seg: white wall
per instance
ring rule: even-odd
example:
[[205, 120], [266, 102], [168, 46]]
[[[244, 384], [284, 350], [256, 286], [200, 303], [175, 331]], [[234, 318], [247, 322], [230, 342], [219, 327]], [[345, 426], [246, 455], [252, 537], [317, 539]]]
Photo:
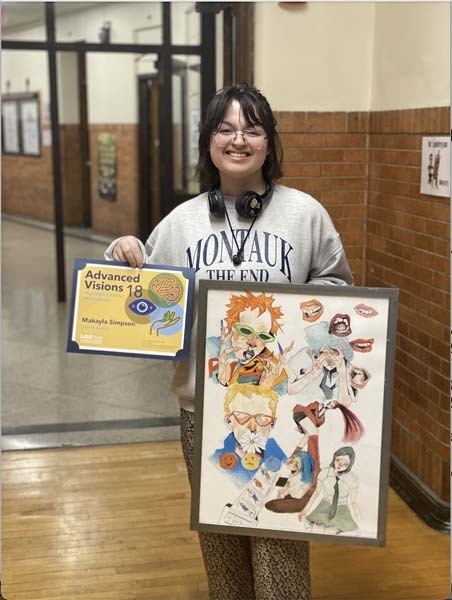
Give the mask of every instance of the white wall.
[[255, 39], [255, 81], [269, 99], [274, 110], [382, 110], [450, 105], [450, 88], [449, 84], [450, 6], [448, 2], [382, 2], [332, 3], [311, 1], [303, 5], [281, 6], [276, 2], [256, 2], [255, 7], [256, 18]]
[[379, 3], [376, 8], [375, 33], [374, 70], [371, 101], [372, 110], [381, 110], [435, 106], [447, 106], [450, 102], [450, 4], [435, 2], [412, 3]]
[[[300, 5], [280, 6], [278, 2], [255, 2], [255, 83], [269, 99], [274, 110], [376, 110], [449, 105], [449, 75], [450, 5], [446, 2], [347, 2], [311, 2]], [[135, 56], [91, 53], [88, 57], [89, 117], [91, 123], [137, 123], [136, 75], [153, 67], [147, 60]], [[112, 21], [112, 41], [149, 41], [159, 33], [158, 20], [151, 3], [108, 4], [101, 7], [93, 6], [83, 16], [74, 14], [59, 17], [58, 35], [60, 39], [95, 39], [103, 20]], [[30, 78], [30, 90], [41, 90], [43, 102], [48, 102], [47, 60], [43, 52], [24, 52], [2, 51], [2, 92], [6, 92], [5, 81], [11, 80], [11, 92], [24, 91], [26, 77]], [[42, 39], [42, 28], [29, 28], [21, 34], [15, 31], [14, 38]], [[176, 12], [180, 25], [191, 20], [194, 14], [185, 12], [188, 7], [184, 2]], [[71, 122], [75, 118], [66, 105], [62, 107], [63, 122]], [[218, 55], [217, 64], [222, 62]]]
[[72, 52], [60, 52], [57, 56], [57, 73], [58, 89], [59, 111], [59, 121], [63, 124], [78, 124], [80, 121], [79, 98], [78, 89], [77, 62], [77, 55]]
[[256, 23], [255, 34], [255, 83], [268, 98], [274, 110], [311, 110], [315, 111], [330, 110], [365, 110], [369, 108], [371, 84], [371, 60], [372, 59], [375, 3], [328, 3], [308, 2], [303, 5], [281, 6], [276, 2], [257, 2], [255, 6]]
[[41, 92], [41, 102], [44, 104], [49, 102], [48, 73], [48, 64], [47, 53], [44, 51], [26, 51], [2, 50], [0, 55], [1, 65], [1, 89], [2, 93], [7, 93], [7, 86], [6, 81], [10, 82], [9, 93], [22, 93], [26, 91], [25, 82], [26, 78], [30, 80], [29, 92]]

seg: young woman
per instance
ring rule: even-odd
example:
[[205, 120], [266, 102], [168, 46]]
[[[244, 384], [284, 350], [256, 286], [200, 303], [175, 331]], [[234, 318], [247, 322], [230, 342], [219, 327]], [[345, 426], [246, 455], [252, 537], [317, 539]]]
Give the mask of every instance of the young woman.
[[[305, 193], [274, 183], [281, 175], [282, 150], [272, 110], [265, 97], [256, 88], [245, 85], [235, 85], [219, 91], [210, 102], [200, 134], [198, 173], [201, 181], [210, 190], [178, 206], [157, 225], [144, 246], [136, 237], [126, 236], [114, 241], [106, 251], [106, 259], [128, 262], [132, 267], [140, 267], [145, 263], [194, 267], [198, 279], [220, 279], [279, 283], [352, 285], [352, 278], [339, 237], [326, 211], [315, 199]], [[209, 533], [199, 535], [212, 600], [307, 600], [311, 599], [308, 543], [265, 538]], [[175, 365], [172, 389], [179, 397], [181, 408], [181, 440], [190, 480], [192, 467], [195, 377], [196, 315], [193, 321], [190, 360]]]

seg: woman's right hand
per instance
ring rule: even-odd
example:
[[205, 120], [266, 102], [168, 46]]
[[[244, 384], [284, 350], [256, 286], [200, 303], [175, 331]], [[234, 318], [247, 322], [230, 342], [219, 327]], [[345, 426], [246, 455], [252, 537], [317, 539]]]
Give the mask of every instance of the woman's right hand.
[[144, 263], [142, 251], [138, 239], [133, 236], [125, 236], [120, 239], [115, 246], [112, 252], [112, 256], [115, 261], [122, 262], [127, 262], [132, 267], [142, 267]]

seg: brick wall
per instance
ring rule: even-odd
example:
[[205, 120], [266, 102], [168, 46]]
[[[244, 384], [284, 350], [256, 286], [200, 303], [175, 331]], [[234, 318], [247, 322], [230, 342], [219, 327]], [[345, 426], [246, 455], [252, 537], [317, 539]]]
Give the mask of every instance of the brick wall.
[[449, 243], [450, 227], [449, 198], [420, 194], [419, 189], [422, 135], [447, 135], [450, 130], [449, 108], [427, 108], [411, 110], [372, 112], [370, 116], [369, 139], [370, 164], [367, 225], [366, 286], [399, 287], [400, 292], [393, 416], [392, 453], [443, 500], [449, 500]]
[[341, 235], [357, 285], [400, 288], [394, 399], [392, 453], [442, 500], [449, 500], [449, 258], [449, 199], [419, 194], [422, 135], [447, 135], [450, 129], [448, 108], [426, 108], [409, 110], [373, 112], [278, 112], [276, 116], [284, 147], [284, 176], [280, 182], [312, 194], [326, 207]]
[[33, 157], [6, 155], [2, 155], [2, 208], [3, 212], [50, 222], [54, 220], [53, 180], [52, 171], [52, 159], [51, 146], [41, 146], [41, 157]]
[[364, 285], [366, 226], [366, 204], [368, 180], [368, 151], [367, 147], [369, 115], [365, 112], [280, 112], [276, 115], [284, 149], [284, 176], [281, 183], [309, 193], [322, 203], [328, 211], [341, 235], [350, 265], [357, 285]]
[[[3, 155], [2, 160], [2, 212], [22, 216], [46, 222], [54, 222], [53, 174], [52, 169], [52, 146], [41, 146], [41, 157], [34, 157]], [[78, 125], [61, 125], [60, 130], [60, 139], [64, 224], [69, 225], [82, 225], [80, 155], [80, 137]]]
[[[92, 228], [95, 232], [107, 235], [113, 238], [122, 235], [131, 234], [138, 235], [138, 229], [138, 150], [137, 125], [110, 124], [108, 125], [91, 125], [89, 133], [90, 137], [91, 172], [91, 200]], [[98, 190], [98, 150], [97, 135], [104, 132], [116, 135], [117, 187], [117, 196], [115, 202], [100, 197]]]

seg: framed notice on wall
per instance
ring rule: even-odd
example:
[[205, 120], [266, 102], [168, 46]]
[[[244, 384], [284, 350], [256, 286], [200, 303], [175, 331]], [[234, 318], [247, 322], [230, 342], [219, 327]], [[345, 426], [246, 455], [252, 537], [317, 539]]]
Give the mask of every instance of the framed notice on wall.
[[20, 154], [19, 132], [18, 109], [18, 103], [14, 100], [3, 100], [2, 105], [2, 149], [4, 154]]
[[107, 132], [99, 133], [97, 140], [98, 144], [98, 189], [100, 197], [111, 201], [116, 200], [117, 187], [116, 182], [117, 170], [116, 147], [116, 136]]
[[22, 137], [22, 154], [40, 156], [40, 131], [39, 108], [38, 98], [32, 98], [34, 99], [25, 100], [25, 99], [20, 102], [20, 117]]
[[7, 95], [2, 97], [2, 150], [4, 154], [11, 154], [41, 157], [40, 105], [38, 93], [24, 93]]
[[278, 285], [209, 281], [200, 281], [199, 292], [195, 441], [195, 476], [193, 485], [191, 522], [194, 529], [244, 535], [313, 540], [362, 545], [384, 545], [390, 453], [391, 402], [395, 347], [397, 290], [345, 286]]
[[450, 139], [445, 136], [437, 137], [430, 136], [422, 138], [421, 192], [423, 194], [446, 197], [450, 197]]

